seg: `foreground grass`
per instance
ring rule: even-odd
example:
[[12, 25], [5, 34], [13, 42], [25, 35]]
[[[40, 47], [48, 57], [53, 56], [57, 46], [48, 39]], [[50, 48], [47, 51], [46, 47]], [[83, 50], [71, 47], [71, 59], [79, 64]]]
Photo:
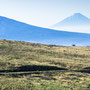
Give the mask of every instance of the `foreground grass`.
[[0, 81], [0, 89], [3, 90], [81, 90], [90, 90], [90, 47], [66, 47], [62, 46], [46, 45], [30, 43], [14, 41], [2, 40], [0, 40]]

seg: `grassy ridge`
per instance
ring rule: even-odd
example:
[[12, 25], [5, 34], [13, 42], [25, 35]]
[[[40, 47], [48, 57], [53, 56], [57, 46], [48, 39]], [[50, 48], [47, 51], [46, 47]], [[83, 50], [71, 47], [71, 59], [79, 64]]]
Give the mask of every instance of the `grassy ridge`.
[[47, 45], [31, 43], [14, 41], [4, 40], [0, 40], [0, 73], [1, 71], [0, 78], [0, 86], [1, 90], [42, 90], [83, 90], [89, 90], [90, 88], [90, 47], [68, 47], [51, 45]]

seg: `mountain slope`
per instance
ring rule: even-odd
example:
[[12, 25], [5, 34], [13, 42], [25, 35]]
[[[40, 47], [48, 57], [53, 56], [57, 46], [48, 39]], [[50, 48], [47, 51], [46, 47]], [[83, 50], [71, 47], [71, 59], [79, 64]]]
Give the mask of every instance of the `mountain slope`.
[[82, 45], [80, 46], [85, 45], [89, 45], [90, 41], [90, 34], [78, 33], [69, 32], [63, 31], [58, 31], [56, 30], [43, 28], [39, 27], [26, 24], [15, 20], [4, 17], [1, 16], [0, 19], [0, 39], [16, 40], [21, 41], [35, 42], [38, 43], [50, 44], [63, 45], [73, 45], [71, 44]]
[[61, 21], [52, 26], [53, 28], [58, 29], [62, 29], [70, 31], [74, 31], [79, 32], [77, 31], [82, 32], [87, 32], [88, 33], [89, 32], [90, 33], [89, 29], [90, 31], [90, 19], [83, 15], [79, 13], [75, 13], [75, 14], [69, 17], [68, 17]]
[[79, 13], [76, 13], [72, 16], [68, 17], [60, 22], [54, 25], [55, 26], [69, 26], [73, 25], [73, 26], [86, 25], [90, 25], [90, 19], [89, 19], [83, 15]]

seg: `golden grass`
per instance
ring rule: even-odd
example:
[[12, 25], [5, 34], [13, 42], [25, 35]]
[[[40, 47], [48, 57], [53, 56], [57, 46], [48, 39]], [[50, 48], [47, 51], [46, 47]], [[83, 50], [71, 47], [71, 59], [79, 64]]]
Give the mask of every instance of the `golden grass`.
[[66, 47], [62, 46], [48, 45], [31, 43], [15, 41], [4, 40], [0, 40], [0, 73], [1, 71], [0, 78], [0, 89], [3, 90], [81, 90], [90, 90], [90, 47]]

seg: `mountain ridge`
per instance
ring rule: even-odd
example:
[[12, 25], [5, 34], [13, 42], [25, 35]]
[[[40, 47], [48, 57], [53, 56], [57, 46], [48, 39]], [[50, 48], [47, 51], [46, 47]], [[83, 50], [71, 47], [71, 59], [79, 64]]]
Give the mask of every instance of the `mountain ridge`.
[[0, 16], [0, 39], [14, 40], [21, 41], [33, 42], [37, 43], [48, 44], [60, 45], [64, 45], [66, 46], [74, 44], [79, 45], [88, 45], [90, 42], [90, 34], [78, 33], [63, 31], [59, 31], [51, 29], [38, 27], [39, 26], [35, 26], [20, 22], [21, 21], [18, 21], [4, 17], [1, 18]]

